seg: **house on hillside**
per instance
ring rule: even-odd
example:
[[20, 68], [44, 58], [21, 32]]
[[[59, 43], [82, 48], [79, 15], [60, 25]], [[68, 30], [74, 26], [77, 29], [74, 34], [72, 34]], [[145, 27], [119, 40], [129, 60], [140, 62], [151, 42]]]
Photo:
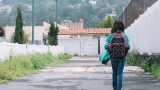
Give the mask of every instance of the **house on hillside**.
[[113, 17], [117, 16], [117, 12], [116, 14], [115, 10], [112, 10], [112, 13], [106, 13], [105, 19], [106, 18], [109, 16]]
[[10, 13], [12, 9], [11, 6], [7, 5], [3, 5], [2, 0], [0, 0], [0, 12], [5, 12]]
[[96, 6], [97, 2], [96, 0], [89, 0], [89, 2], [94, 8]]
[[80, 19], [79, 22], [74, 22], [70, 20], [65, 20], [60, 24], [63, 26], [68, 27], [68, 29], [83, 29], [84, 28], [84, 24], [83, 19]]

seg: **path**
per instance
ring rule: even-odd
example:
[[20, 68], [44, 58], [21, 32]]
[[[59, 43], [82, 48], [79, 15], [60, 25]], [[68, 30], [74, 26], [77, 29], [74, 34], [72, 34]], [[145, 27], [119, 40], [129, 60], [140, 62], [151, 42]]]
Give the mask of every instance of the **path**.
[[[107, 66], [101, 65], [97, 58], [90, 58], [84, 57], [79, 58], [77, 57], [63, 63], [52, 66], [54, 67], [49, 67], [37, 73], [12, 81], [5, 84], [0, 84], [0, 90], [112, 90], [112, 86], [111, 73], [112, 73], [110, 64]], [[124, 72], [124, 85], [123, 90], [160, 90], [160, 81], [156, 80], [153, 76], [143, 72], [140, 68], [131, 66], [126, 66]]]

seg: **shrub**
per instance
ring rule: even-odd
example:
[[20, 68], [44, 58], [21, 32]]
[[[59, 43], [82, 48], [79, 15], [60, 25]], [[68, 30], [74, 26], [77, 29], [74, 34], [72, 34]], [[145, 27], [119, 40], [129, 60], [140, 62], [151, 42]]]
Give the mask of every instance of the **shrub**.
[[[159, 61], [160, 63], [159, 59], [160, 61], [160, 56], [158, 55], [154, 56], [148, 56], [142, 59], [145, 59], [143, 61], [145, 62], [141, 62], [141, 65], [140, 65], [142, 69], [144, 69], [145, 72], [150, 72], [160, 79], [160, 65]], [[137, 52], [132, 52], [128, 54], [127, 57], [127, 63], [130, 65], [135, 65], [133, 66], [138, 65], [137, 59], [138, 60], [136, 53]]]
[[153, 63], [152, 57], [148, 57], [150, 58], [146, 58], [142, 64], [141, 66], [145, 71], [146, 72], [151, 72], [152, 71], [152, 67]]
[[134, 66], [135, 66], [139, 63], [138, 62], [137, 60], [138, 60], [136, 52], [130, 52], [129, 54], [128, 52], [126, 59], [128, 64]]
[[52, 54], [48, 53], [49, 54], [44, 54], [40, 55], [42, 54], [37, 54], [34, 56], [32, 56], [31, 61], [34, 68], [35, 69], [41, 69], [45, 67], [49, 64], [53, 62], [54, 56]]

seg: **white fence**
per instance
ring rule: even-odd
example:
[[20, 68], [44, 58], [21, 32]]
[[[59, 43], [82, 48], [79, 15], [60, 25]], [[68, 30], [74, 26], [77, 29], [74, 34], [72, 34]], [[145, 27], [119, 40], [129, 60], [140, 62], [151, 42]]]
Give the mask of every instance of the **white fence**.
[[4, 60], [10, 58], [8, 57], [12, 56], [27, 55], [37, 53], [45, 53], [50, 52], [54, 55], [58, 55], [59, 54], [64, 53], [64, 48], [60, 46], [49, 46], [33, 45], [24, 45], [18, 44], [4, 43], [0, 43], [0, 60]]
[[130, 39], [131, 47], [132, 50], [136, 50], [137, 51], [141, 54], [148, 53], [146, 54], [152, 55], [150, 54], [160, 53], [160, 39], [159, 41], [160, 35], [160, 0], [158, 0], [153, 6], [149, 7], [147, 11], [136, 20], [130, 27], [126, 29], [126, 33], [127, 33]]

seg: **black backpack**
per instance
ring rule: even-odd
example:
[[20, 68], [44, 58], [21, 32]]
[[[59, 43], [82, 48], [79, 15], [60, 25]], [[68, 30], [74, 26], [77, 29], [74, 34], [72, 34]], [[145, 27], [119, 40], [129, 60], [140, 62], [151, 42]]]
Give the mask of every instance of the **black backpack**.
[[122, 33], [113, 33], [113, 35], [110, 40], [110, 42], [108, 48], [109, 53], [111, 57], [119, 57], [117, 58], [121, 57], [119, 58], [125, 57], [128, 51], [127, 49], [126, 38], [124, 34]]

